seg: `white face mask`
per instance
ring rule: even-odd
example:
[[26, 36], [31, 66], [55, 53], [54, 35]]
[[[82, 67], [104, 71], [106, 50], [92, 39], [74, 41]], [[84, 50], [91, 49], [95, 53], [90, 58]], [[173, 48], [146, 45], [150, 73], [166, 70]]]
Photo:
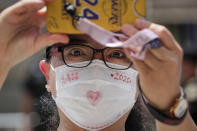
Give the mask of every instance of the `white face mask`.
[[[80, 127], [89, 130], [100, 130], [107, 127], [111, 125], [121, 118], [124, 114], [131, 110], [136, 101], [135, 96], [136, 98], [136, 84], [137, 84], [136, 80], [138, 72], [133, 69], [121, 70], [116, 70], [108, 68], [104, 65], [103, 61], [99, 60], [94, 60], [88, 67], [82, 68], [75, 68], [67, 67], [66, 65], [60, 66], [54, 69], [56, 76], [56, 92], [57, 97], [53, 99], [55, 100], [57, 105], [66, 116], [74, 123]], [[75, 64], [81, 64], [81, 62]], [[120, 66], [119, 64], [114, 66]]]

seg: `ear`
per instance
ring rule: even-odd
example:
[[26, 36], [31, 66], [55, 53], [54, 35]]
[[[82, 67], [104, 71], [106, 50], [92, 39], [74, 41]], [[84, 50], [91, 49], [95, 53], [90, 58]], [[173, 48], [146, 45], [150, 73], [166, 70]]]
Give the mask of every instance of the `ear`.
[[40, 69], [45, 77], [46, 81], [50, 80], [49, 79], [49, 75], [50, 67], [48, 63], [47, 64], [46, 60], [42, 60], [42, 62], [41, 60], [39, 65]]

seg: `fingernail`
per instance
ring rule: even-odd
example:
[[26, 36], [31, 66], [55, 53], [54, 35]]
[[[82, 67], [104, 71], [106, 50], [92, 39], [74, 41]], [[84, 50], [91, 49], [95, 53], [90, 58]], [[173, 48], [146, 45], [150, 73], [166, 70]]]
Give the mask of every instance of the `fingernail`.
[[137, 31], [137, 29], [133, 26], [128, 24], [124, 24], [121, 29], [123, 33], [124, 33], [129, 36], [130, 36], [134, 35]]
[[143, 19], [137, 19], [136, 21], [136, 25], [140, 26], [142, 28], [146, 27], [150, 24], [149, 23], [147, 20]]
[[126, 24], [124, 24], [121, 29], [123, 31], [127, 31], [127, 30], [132, 28], [132, 25]]

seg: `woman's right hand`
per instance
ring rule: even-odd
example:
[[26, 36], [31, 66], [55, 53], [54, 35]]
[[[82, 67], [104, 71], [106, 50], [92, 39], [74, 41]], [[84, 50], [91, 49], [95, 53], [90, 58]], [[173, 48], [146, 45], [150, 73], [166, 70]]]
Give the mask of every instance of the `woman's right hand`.
[[0, 70], [0, 74], [4, 71], [8, 70], [16, 64], [22, 61], [26, 58], [32, 55], [36, 52], [48, 45], [53, 43], [60, 42], [67, 43], [69, 40], [68, 36], [59, 34], [41, 33], [41, 28], [45, 22], [46, 14], [46, 10], [39, 10], [44, 7], [46, 3], [52, 1], [50, 0], [22, 0], [4, 10], [0, 15]]

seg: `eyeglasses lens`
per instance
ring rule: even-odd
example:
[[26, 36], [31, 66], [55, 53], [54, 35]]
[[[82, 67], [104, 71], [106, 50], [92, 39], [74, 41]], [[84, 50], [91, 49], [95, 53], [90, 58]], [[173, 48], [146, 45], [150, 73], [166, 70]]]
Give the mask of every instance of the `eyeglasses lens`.
[[[69, 45], [71, 46], [66, 46], [63, 51], [63, 55], [65, 63], [69, 66], [74, 67], [78, 67], [78, 68], [87, 66], [88, 65], [91, 63], [94, 53], [94, 49], [88, 46], [84, 45]], [[111, 68], [118, 69], [124, 69], [128, 68], [131, 64], [131, 62], [126, 56], [123, 50], [124, 49], [118, 48], [105, 48], [103, 52], [104, 57], [104, 61], [107, 66]]]

